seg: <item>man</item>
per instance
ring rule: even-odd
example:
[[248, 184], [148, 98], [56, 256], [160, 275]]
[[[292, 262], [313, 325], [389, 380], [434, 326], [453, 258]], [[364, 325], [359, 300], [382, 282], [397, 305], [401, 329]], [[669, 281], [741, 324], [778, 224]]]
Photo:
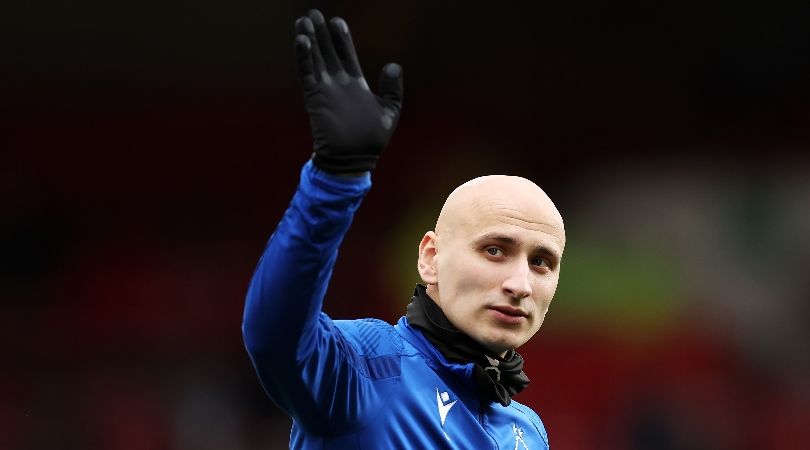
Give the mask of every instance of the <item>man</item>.
[[265, 390], [277, 405], [294, 418], [290, 448], [369, 449], [548, 449], [546, 430], [536, 413], [510, 398], [528, 385], [521, 356], [514, 350], [538, 331], [556, 288], [565, 237], [562, 219], [550, 199], [533, 182], [517, 177], [491, 176], [475, 179], [455, 189], [443, 206], [434, 231], [426, 232], [419, 246], [418, 271], [425, 285], [418, 285], [405, 316], [394, 326], [375, 319], [333, 321], [320, 310], [341, 241], [362, 198], [370, 187], [370, 174], [396, 126], [401, 106], [402, 72], [397, 64], [387, 64], [381, 73], [379, 98], [371, 93], [363, 77], [346, 23], [337, 17], [328, 22], [315, 10], [296, 21], [296, 51], [300, 76], [314, 140], [314, 155], [303, 167], [299, 186], [290, 206], [269, 241], [248, 289], [243, 326], [245, 343]]

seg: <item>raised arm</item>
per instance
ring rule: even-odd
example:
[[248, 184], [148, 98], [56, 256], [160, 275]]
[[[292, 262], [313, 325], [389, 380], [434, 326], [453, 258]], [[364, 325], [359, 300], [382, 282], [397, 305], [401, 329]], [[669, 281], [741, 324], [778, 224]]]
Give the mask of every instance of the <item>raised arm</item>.
[[362, 199], [370, 187], [370, 173], [394, 131], [399, 117], [402, 92], [402, 69], [396, 64], [387, 64], [381, 73], [379, 97], [370, 91], [361, 71], [347, 25], [341, 18], [334, 18], [327, 24], [320, 12], [314, 10], [296, 21], [295, 47], [299, 74], [314, 141], [314, 156], [302, 169], [300, 183], [291, 203], [265, 249], [248, 288], [243, 323], [244, 341], [264, 387], [273, 400], [305, 427], [324, 426], [325, 421], [343, 417], [351, 421], [351, 411], [333, 411], [336, 397], [363, 393], [365, 379], [355, 372], [357, 356], [321, 310], [323, 300], [341, 242]]

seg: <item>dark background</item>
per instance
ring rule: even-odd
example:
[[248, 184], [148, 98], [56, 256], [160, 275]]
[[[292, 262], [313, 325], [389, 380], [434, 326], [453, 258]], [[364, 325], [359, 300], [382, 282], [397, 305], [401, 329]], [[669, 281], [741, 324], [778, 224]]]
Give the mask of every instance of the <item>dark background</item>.
[[522, 349], [533, 385], [517, 398], [541, 413], [555, 450], [801, 449], [810, 423], [810, 162], [810, 59], [810, 2], [749, 1], [399, 2], [74, 2], [49, 0], [4, 3], [0, 12], [0, 230], [0, 449], [286, 449], [290, 420], [263, 395], [242, 344], [240, 329], [244, 292], [256, 260], [292, 194], [312, 145], [293, 65], [293, 21], [313, 6], [347, 19], [372, 88], [384, 62], [398, 61], [405, 69], [405, 102], [399, 128], [373, 176], [374, 184], [343, 246], [325, 308], [336, 318], [375, 316], [393, 322], [403, 313], [414, 284], [417, 241], [432, 224], [446, 195], [461, 182], [483, 174], [506, 173], [530, 177], [549, 193], [565, 217], [568, 239], [559, 290], [542, 331]]

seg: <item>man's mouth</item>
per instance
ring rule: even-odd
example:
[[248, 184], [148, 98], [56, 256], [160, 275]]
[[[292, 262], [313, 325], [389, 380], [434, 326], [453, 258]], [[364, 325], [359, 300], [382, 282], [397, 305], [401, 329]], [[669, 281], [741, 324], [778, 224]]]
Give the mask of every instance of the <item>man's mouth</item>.
[[490, 309], [500, 312], [507, 315], [514, 316], [525, 317], [529, 315], [522, 309], [504, 305], [502, 306], [490, 306]]
[[520, 309], [509, 306], [490, 306], [489, 309], [494, 319], [503, 324], [510, 325], [518, 325], [524, 323], [528, 315], [526, 312]]

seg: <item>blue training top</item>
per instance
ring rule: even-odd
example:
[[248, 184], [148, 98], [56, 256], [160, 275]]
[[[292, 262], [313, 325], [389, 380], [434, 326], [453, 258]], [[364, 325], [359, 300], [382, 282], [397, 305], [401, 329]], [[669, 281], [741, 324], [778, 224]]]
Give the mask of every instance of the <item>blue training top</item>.
[[546, 431], [539, 417], [530, 408], [514, 401], [506, 407], [494, 402], [482, 403], [472, 377], [473, 364], [450, 363], [403, 316], [395, 326], [376, 319], [333, 320], [320, 310], [341, 242], [362, 199], [371, 187], [370, 173], [360, 177], [339, 177], [319, 170], [310, 161], [302, 169], [300, 183], [290, 205], [268, 243], [250, 283], [244, 312], [243, 333], [245, 344], [263, 386], [272, 400], [293, 418], [290, 449], [498, 449], [541, 450], [549, 448]]

